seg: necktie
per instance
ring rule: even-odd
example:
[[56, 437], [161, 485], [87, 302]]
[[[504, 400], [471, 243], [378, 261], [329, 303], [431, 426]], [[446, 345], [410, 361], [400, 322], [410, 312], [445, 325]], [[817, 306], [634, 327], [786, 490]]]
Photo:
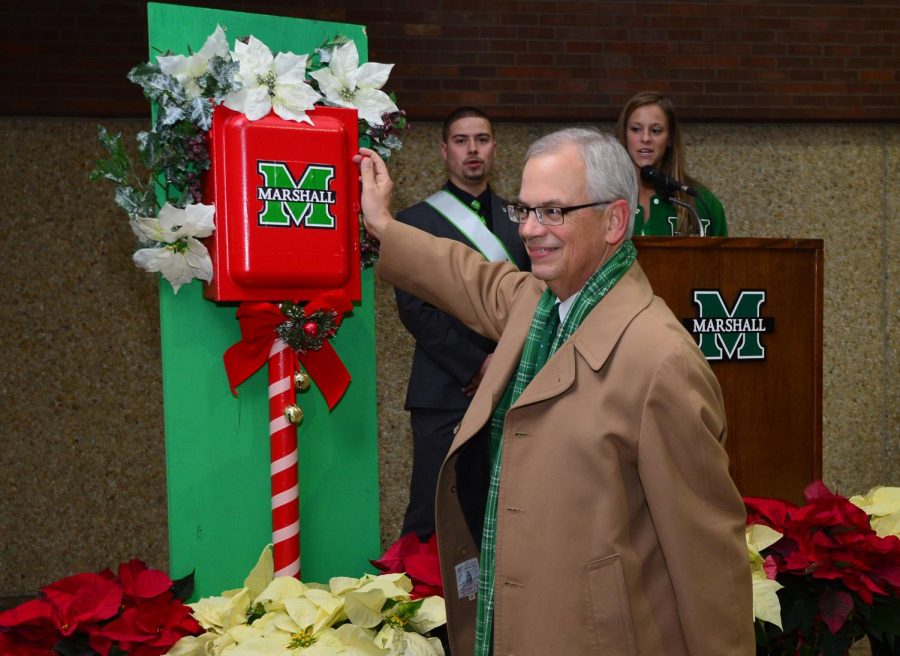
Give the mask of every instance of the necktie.
[[556, 302], [550, 312], [544, 328], [539, 348], [535, 361], [535, 367], [534, 371], [535, 375], [543, 366], [549, 358], [551, 347], [560, 324], [559, 306], [559, 302]]

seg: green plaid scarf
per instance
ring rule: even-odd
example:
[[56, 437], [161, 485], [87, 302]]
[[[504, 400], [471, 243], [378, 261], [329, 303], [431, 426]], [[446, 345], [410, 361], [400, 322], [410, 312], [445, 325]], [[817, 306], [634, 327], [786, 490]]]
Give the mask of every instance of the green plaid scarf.
[[[507, 412], [535, 376], [543, 363], [540, 352], [550, 312], [556, 310], [556, 296], [547, 288], [539, 299], [518, 367], [492, 417], [490, 442], [491, 464], [491, 475], [487, 499], [482, 541], [474, 656], [488, 656], [491, 652], [493, 628], [495, 545], [504, 421]], [[587, 315], [620, 279], [636, 260], [637, 251], [630, 240], [624, 243], [609, 260], [588, 279], [574, 303], [551, 345], [548, 358], [576, 331]]]

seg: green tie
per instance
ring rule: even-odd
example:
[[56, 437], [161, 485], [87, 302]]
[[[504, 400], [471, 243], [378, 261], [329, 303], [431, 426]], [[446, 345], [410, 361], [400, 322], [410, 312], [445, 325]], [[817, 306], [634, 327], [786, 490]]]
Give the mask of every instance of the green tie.
[[483, 224], [487, 225], [486, 217], [482, 215], [481, 210], [482, 205], [478, 199], [473, 199], [470, 204], [471, 208], [478, 217]]
[[553, 341], [560, 324], [559, 308], [560, 304], [557, 300], [550, 312], [543, 330], [537, 354], [536, 353], [534, 374], [536, 375], [550, 357], [550, 352]]

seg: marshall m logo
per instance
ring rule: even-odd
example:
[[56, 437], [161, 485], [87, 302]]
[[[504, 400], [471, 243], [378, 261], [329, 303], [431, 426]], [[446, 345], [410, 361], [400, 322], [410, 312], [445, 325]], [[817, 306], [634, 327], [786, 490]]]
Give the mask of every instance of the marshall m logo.
[[263, 207], [258, 216], [259, 225], [266, 226], [287, 227], [304, 225], [310, 228], [327, 228], [334, 229], [336, 224], [332, 209], [336, 201], [336, 193], [328, 188], [334, 178], [335, 170], [333, 166], [314, 164], [307, 165], [299, 179], [295, 179], [285, 162], [257, 161], [257, 169], [263, 181], [263, 185], [257, 188], [257, 200], [263, 201]]
[[733, 306], [729, 308], [718, 290], [693, 290], [693, 302], [698, 307], [699, 318], [682, 319], [685, 328], [694, 335], [703, 354], [709, 360], [765, 360], [765, 347], [762, 342], [762, 334], [774, 331], [774, 318], [760, 316], [761, 307], [766, 301], [766, 290], [741, 290]]

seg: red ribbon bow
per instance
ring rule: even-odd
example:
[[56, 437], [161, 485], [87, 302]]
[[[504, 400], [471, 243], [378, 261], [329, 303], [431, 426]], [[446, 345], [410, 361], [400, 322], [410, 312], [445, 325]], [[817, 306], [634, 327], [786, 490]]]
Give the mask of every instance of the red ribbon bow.
[[[227, 349], [223, 358], [232, 394], [237, 395], [237, 387], [259, 369], [267, 361], [272, 344], [278, 337], [275, 329], [287, 320], [277, 304], [262, 302], [242, 302], [238, 308], [236, 315], [240, 323], [242, 339]], [[320, 349], [307, 351], [299, 355], [299, 360], [322, 393], [330, 410], [334, 407], [343, 395], [350, 381], [350, 374], [327, 339]], [[304, 306], [304, 311], [307, 316], [318, 310], [337, 312], [335, 323], [339, 326], [345, 313], [352, 309], [352, 304], [344, 290], [331, 290], [313, 299]], [[297, 353], [289, 348], [293, 358], [297, 359]]]

